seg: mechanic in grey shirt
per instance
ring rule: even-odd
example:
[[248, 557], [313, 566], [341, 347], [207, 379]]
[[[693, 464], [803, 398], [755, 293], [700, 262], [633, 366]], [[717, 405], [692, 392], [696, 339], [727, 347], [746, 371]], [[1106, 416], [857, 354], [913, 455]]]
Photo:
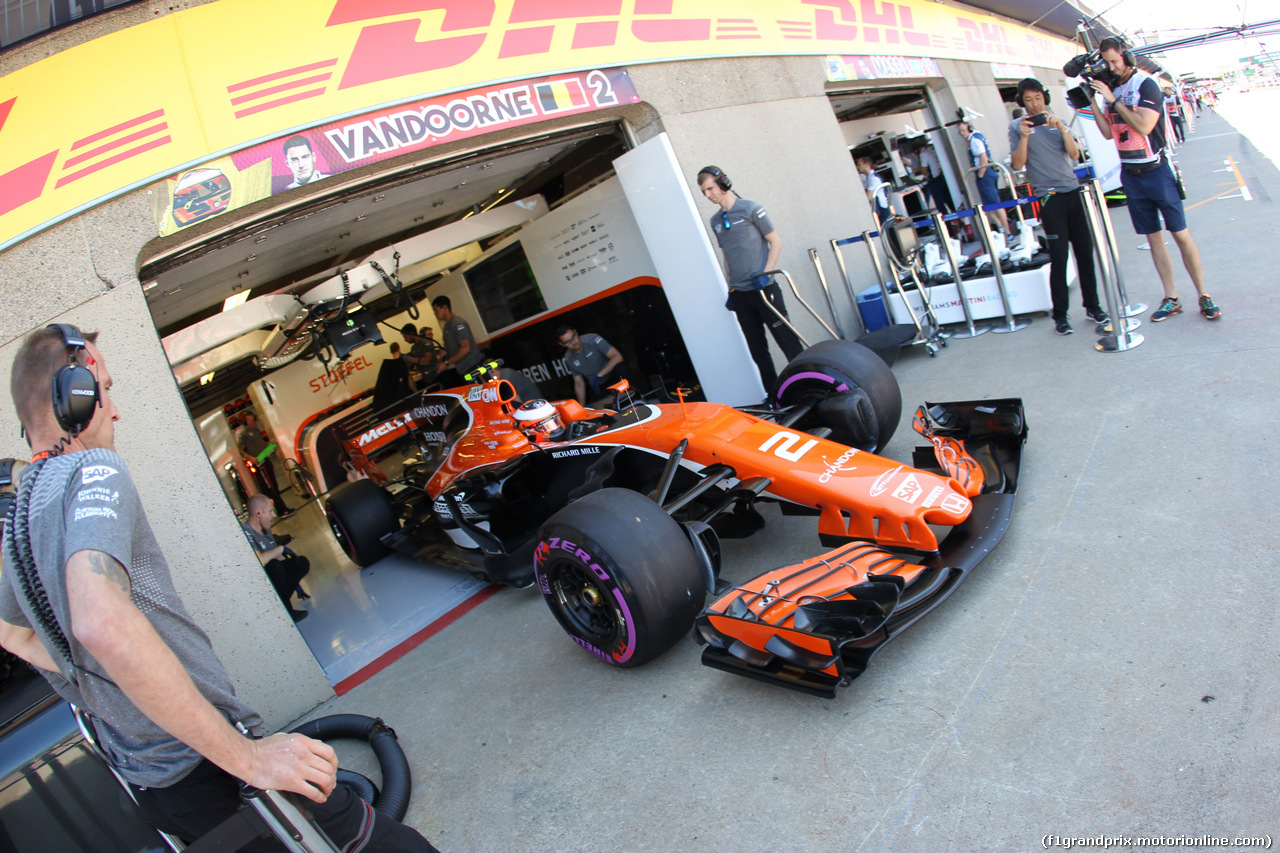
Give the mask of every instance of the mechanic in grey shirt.
[[[483, 355], [477, 344], [468, 322], [452, 312], [451, 301], [447, 296], [439, 295], [432, 300], [433, 313], [441, 324], [445, 357], [439, 365], [440, 381], [448, 388], [462, 383], [462, 377], [483, 361]], [[449, 373], [452, 368], [453, 374]]]
[[[313, 816], [345, 850], [372, 834], [374, 842], [363, 849], [434, 850], [416, 831], [377, 816], [355, 795], [336, 784], [336, 754], [325, 743], [286, 732], [259, 739], [263, 719], [236, 696], [228, 674], [179, 598], [126, 466], [114, 449], [114, 423], [120, 417], [110, 394], [113, 382], [95, 338], [67, 326], [52, 326], [30, 333], [15, 355], [11, 385], [14, 403], [34, 455], [20, 479], [15, 524], [6, 525], [0, 581], [0, 645], [37, 668], [59, 694], [88, 714], [107, 759], [128, 783], [148, 821], [190, 842], [209, 831], [239, 809], [238, 779], [262, 789], [292, 791], [313, 801]], [[87, 412], [73, 418], [74, 405], [56, 417], [51, 393], [58, 370], [76, 370], [71, 388], [92, 392]]]
[[601, 395], [601, 390], [623, 379], [629, 379], [629, 374], [620, 352], [599, 335], [591, 333], [579, 335], [575, 328], [562, 324], [556, 331], [557, 342], [566, 349], [564, 363], [573, 376], [575, 396], [584, 407], [587, 403], [588, 382], [593, 400]]
[[724, 258], [729, 295], [726, 307], [735, 313], [766, 391], [771, 392], [778, 378], [763, 330], [768, 329], [789, 361], [799, 355], [804, 348], [798, 337], [769, 306], [785, 317], [787, 313], [780, 288], [764, 271], [776, 269], [781, 250], [781, 239], [763, 206], [755, 202], [739, 198], [731, 189], [732, 184], [727, 175], [715, 166], [707, 166], [697, 174], [697, 182], [702, 195], [720, 208], [709, 220]]
[[1093, 257], [1093, 242], [1079, 182], [1073, 169], [1081, 151], [1069, 128], [1048, 110], [1049, 94], [1036, 78], [1026, 78], [1019, 83], [1016, 98], [1027, 114], [1009, 124], [1009, 140], [1013, 170], [1025, 170], [1033, 192], [1042, 199], [1041, 218], [1047, 240], [1050, 259], [1050, 292], [1056, 333], [1067, 336], [1073, 331], [1068, 320], [1069, 300], [1067, 274], [1069, 253], [1074, 252], [1086, 317], [1094, 323], [1107, 323], [1108, 317], [1099, 304]]

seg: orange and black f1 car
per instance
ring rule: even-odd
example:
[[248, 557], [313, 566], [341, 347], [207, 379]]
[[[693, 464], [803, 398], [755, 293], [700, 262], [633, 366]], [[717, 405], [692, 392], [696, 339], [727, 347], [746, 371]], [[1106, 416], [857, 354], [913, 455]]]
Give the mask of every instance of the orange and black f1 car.
[[[608, 664], [634, 667], [659, 655], [693, 628], [708, 666], [828, 697], [860, 675], [877, 648], [945, 600], [1001, 539], [1010, 522], [1026, 428], [1020, 399], [925, 404], [914, 413], [913, 427], [926, 441], [909, 466], [878, 455], [901, 416], [901, 396], [891, 371], [877, 355], [853, 342], [827, 341], [805, 351], [784, 369], [766, 406], [740, 409], [706, 402], [625, 402], [615, 410], [586, 409], [574, 401], [519, 405], [511, 384], [490, 375], [470, 387], [420, 395], [409, 406], [349, 437], [343, 448], [369, 477], [330, 492], [325, 508], [335, 535], [353, 561], [366, 566], [392, 549], [517, 587], [535, 584], [573, 641]], [[720, 578], [721, 539], [748, 536], [763, 528], [762, 503], [776, 503], [784, 514], [815, 517], [819, 541], [831, 550], [734, 585]]]

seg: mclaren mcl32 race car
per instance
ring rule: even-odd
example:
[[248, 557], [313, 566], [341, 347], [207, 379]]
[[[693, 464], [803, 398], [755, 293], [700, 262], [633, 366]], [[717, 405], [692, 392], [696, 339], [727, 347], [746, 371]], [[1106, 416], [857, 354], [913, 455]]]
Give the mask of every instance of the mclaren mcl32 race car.
[[[616, 410], [588, 409], [573, 401], [517, 401], [511, 384], [490, 373], [471, 386], [418, 395], [392, 417], [374, 422], [343, 444], [358, 469], [369, 475], [331, 491], [325, 505], [331, 527], [347, 555], [363, 567], [392, 550], [514, 587], [536, 585], [562, 627], [581, 647], [612, 666], [631, 667], [651, 660], [692, 630], [708, 666], [830, 698], [863, 672], [875, 650], [947, 598], [1002, 538], [1010, 522], [1026, 428], [1019, 398], [925, 404], [915, 411], [912, 425], [925, 441], [909, 465], [876, 455], [896, 429], [903, 408], [897, 381], [881, 357], [854, 342], [826, 341], [806, 350], [784, 369], [765, 406], [737, 408], [706, 402], [636, 403], [621, 389]], [[822, 553], [773, 569], [743, 584], [720, 580], [721, 539], [751, 536], [765, 525], [758, 504], [776, 502], [783, 514], [815, 517]]]

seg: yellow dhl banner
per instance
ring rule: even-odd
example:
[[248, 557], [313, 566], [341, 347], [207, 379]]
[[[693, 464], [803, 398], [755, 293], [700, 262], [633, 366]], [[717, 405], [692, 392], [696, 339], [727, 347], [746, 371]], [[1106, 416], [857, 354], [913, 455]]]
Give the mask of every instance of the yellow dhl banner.
[[[695, 58], [762, 55], [897, 55], [1057, 66], [1072, 54], [1071, 43], [986, 15], [925, 0], [367, 0], [220, 0], [100, 37], [0, 78], [0, 249], [92, 204], [258, 142], [340, 118], [441, 93], [569, 71]], [[551, 106], [571, 107], [582, 94], [566, 86], [538, 93]]]

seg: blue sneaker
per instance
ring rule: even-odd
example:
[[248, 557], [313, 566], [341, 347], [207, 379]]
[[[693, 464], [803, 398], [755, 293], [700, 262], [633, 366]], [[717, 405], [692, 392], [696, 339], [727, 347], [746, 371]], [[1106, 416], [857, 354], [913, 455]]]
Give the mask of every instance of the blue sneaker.
[[1160, 322], [1165, 320], [1172, 316], [1183, 313], [1183, 309], [1178, 298], [1174, 297], [1166, 297], [1162, 301], [1159, 307], [1150, 316], [1151, 322]]
[[1199, 306], [1201, 314], [1207, 319], [1212, 320], [1218, 319], [1220, 315], [1220, 311], [1210, 296], [1206, 294], [1199, 297]]

